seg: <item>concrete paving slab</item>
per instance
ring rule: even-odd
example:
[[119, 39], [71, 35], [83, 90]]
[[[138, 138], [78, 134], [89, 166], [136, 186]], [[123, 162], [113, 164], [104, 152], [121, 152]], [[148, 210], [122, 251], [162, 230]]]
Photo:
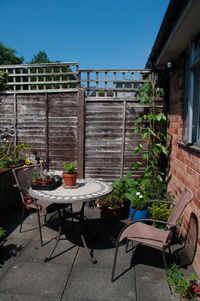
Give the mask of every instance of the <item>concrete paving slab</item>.
[[[34, 212], [26, 217], [24, 225], [26, 231], [20, 234], [19, 231], [19, 213], [9, 220], [6, 227], [9, 229], [4, 251], [0, 250], [0, 255], [3, 254], [2, 267], [0, 270], [0, 300], [28, 301], [56, 301], [60, 300], [67, 301], [115, 301], [130, 300], [145, 301], [149, 300], [158, 301], [167, 301], [172, 300], [177, 301], [176, 296], [171, 296], [169, 290], [163, 265], [161, 252], [146, 246], [139, 247], [133, 252], [125, 253], [125, 245], [120, 246], [118, 256], [115, 274], [115, 281], [111, 283], [111, 274], [117, 236], [124, 225], [126, 221], [122, 221], [118, 223], [103, 223], [99, 218], [99, 211], [95, 209], [90, 209], [86, 207], [85, 213], [89, 219], [85, 237], [89, 248], [98, 261], [95, 265], [91, 264], [82, 245], [80, 237], [81, 228], [79, 223], [76, 220], [72, 228], [71, 221], [67, 220], [65, 224], [65, 229], [66, 235], [63, 233], [53, 257], [52, 261], [45, 263], [44, 261], [56, 240], [51, 240], [57, 234], [58, 224], [58, 217], [54, 216], [50, 217], [50, 222], [42, 228], [44, 238], [45, 246], [41, 248], [40, 243], [38, 230], [32, 230], [37, 224], [37, 216]], [[79, 210], [80, 206], [78, 204], [74, 210]], [[11, 255], [13, 251], [17, 256]], [[186, 272], [192, 271], [188, 269]]]
[[[178, 300], [175, 296], [172, 296], [167, 282], [167, 278], [165, 269], [162, 260], [162, 254], [160, 250], [152, 248], [147, 246], [142, 245], [137, 247], [134, 253], [132, 262], [135, 267], [136, 282], [137, 300], [145, 301], [154, 300], [163, 300], [161, 301]], [[151, 296], [151, 299], [148, 297]]]
[[88, 267], [84, 266], [76, 265], [73, 270], [71, 274], [70, 278], [65, 290], [62, 300], [72, 301], [76, 300], [100, 301], [108, 301], [112, 300], [119, 301], [126, 300], [126, 301], [130, 300], [135, 301], [136, 299], [135, 291], [134, 272], [133, 270], [129, 270], [124, 277], [120, 278], [120, 282], [113, 282], [112, 284], [110, 280], [111, 274], [110, 268], [98, 268], [96, 264], [91, 267], [88, 263]]
[[[40, 242], [41, 241], [37, 239], [33, 239], [28, 246], [27, 246], [18, 259], [18, 262], [44, 262], [46, 258], [50, 253], [55, 244], [55, 239], [41, 247]], [[64, 264], [73, 263], [73, 262], [78, 250], [78, 247], [65, 239], [64, 240], [60, 240], [52, 257], [52, 260], [46, 263], [47, 264], [51, 263], [54, 264], [58, 264], [62, 265]]]
[[44, 297], [44, 296], [42, 297], [26, 295], [19, 295], [5, 294], [1, 294], [0, 292], [0, 301], [58, 301], [61, 299], [59, 298]]
[[16, 260], [26, 247], [30, 241], [31, 240], [19, 240], [16, 238], [6, 238], [4, 242], [0, 247], [0, 279], [3, 275], [8, 269]]
[[13, 265], [6, 273], [0, 282], [0, 290], [1, 294], [26, 295], [42, 297], [47, 297], [56, 298], [61, 297], [65, 284], [70, 272], [71, 268], [71, 264], [65, 264], [64, 266], [52, 264], [40, 263], [42, 262], [36, 263], [20, 262]]

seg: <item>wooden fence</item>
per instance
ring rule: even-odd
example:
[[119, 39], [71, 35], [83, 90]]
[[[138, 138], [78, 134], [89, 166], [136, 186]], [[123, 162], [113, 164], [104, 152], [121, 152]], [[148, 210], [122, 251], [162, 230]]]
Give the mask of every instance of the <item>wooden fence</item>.
[[[50, 168], [62, 169], [62, 161], [70, 162], [76, 159], [78, 160], [78, 169], [80, 177], [86, 177], [101, 178], [110, 182], [119, 178], [127, 173], [131, 164], [138, 159], [138, 155], [133, 153], [134, 148], [139, 142], [139, 137], [132, 134], [137, 116], [139, 111], [143, 110], [136, 98], [138, 88], [147, 82], [153, 81], [151, 71], [145, 70], [79, 70], [77, 63], [68, 63], [64, 64], [52, 64], [9, 66], [2, 67], [9, 73], [9, 84], [10, 90], [0, 95], [0, 128], [7, 126], [13, 127], [15, 134], [15, 143], [25, 142], [35, 147], [42, 160], [50, 160]], [[24, 68], [26, 68], [26, 80], [24, 80]], [[136, 171], [134, 176], [140, 175]]]

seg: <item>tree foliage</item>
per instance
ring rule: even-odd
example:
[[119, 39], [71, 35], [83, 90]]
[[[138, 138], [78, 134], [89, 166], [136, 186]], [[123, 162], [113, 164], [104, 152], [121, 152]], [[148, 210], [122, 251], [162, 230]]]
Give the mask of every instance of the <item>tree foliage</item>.
[[34, 56], [30, 62], [31, 64], [44, 63], [49, 63], [51, 62], [47, 55], [45, 51], [39, 51], [38, 54], [34, 55]]
[[0, 42], [0, 65], [5, 65], [20, 64], [24, 61], [24, 57], [17, 57], [16, 55], [16, 51], [8, 47], [4, 46], [2, 42]]

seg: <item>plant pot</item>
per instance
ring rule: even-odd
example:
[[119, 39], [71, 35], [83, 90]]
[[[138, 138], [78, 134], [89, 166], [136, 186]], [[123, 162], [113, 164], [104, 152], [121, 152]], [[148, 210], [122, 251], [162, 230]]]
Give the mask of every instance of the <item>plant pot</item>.
[[109, 208], [104, 208], [106, 209], [101, 209], [100, 211], [101, 219], [106, 222], [115, 222], [119, 220], [120, 220], [121, 214], [121, 208], [115, 208], [117, 209]]
[[78, 173], [68, 174], [67, 172], [63, 172], [62, 174], [64, 181], [65, 185], [68, 186], [74, 186], [76, 185], [76, 181], [77, 179]]
[[[145, 209], [147, 210], [137, 210], [132, 219], [134, 221], [141, 219], [142, 219], [148, 218], [149, 209]], [[129, 215], [130, 219], [132, 215], [135, 209], [136, 208], [133, 208], [130, 204]], [[145, 223], [144, 220], [143, 223]]]

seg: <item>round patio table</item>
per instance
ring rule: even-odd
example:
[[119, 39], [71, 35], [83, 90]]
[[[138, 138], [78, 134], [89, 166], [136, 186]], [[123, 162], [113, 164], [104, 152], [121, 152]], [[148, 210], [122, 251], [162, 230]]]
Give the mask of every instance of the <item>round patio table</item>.
[[57, 204], [69, 204], [73, 205], [73, 204], [78, 202], [82, 204], [80, 211], [76, 212], [71, 211], [67, 213], [63, 209], [63, 214], [62, 216], [59, 210], [59, 221], [60, 219], [58, 234], [56, 239], [56, 243], [48, 258], [44, 261], [48, 261], [51, 259], [53, 252], [54, 252], [59, 241], [63, 225], [63, 220], [70, 217], [77, 219], [81, 224], [82, 233], [81, 234], [81, 238], [86, 251], [89, 258], [92, 263], [96, 263], [96, 259], [91, 256], [88, 249], [84, 236], [85, 225], [85, 221], [84, 210], [86, 202], [102, 198], [108, 194], [112, 191], [112, 186], [109, 184], [102, 181], [97, 180], [87, 179], [82, 180], [78, 179], [76, 187], [70, 188], [63, 184], [57, 188], [53, 190], [36, 190], [32, 188], [29, 189], [29, 194], [36, 200], [38, 199], [44, 201], [51, 202]]

